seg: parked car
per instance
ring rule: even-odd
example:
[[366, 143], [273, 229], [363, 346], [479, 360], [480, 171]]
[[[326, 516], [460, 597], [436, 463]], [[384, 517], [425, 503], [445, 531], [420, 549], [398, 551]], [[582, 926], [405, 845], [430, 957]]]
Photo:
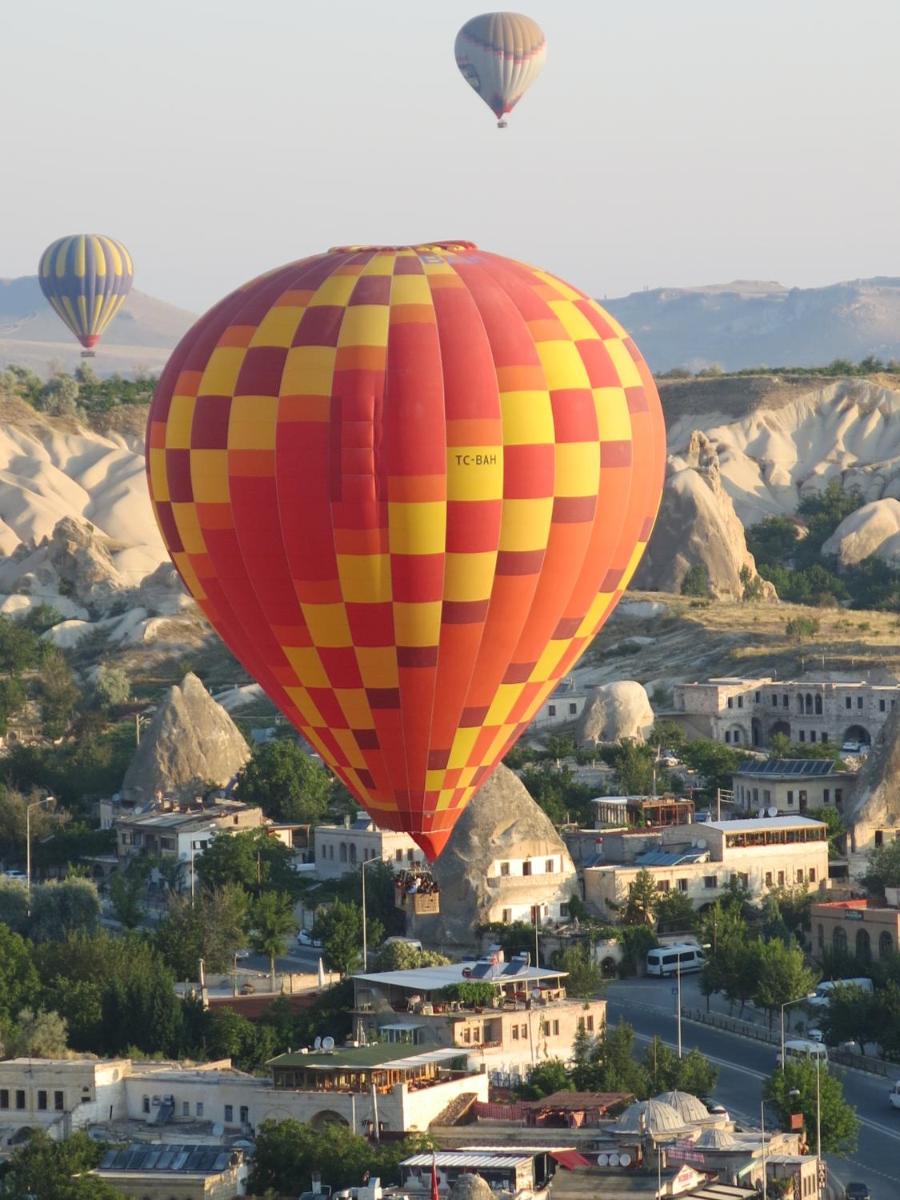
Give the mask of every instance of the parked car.
[[311, 932], [305, 929], [301, 929], [297, 935], [297, 943], [301, 946], [320, 949], [322, 945], [321, 940], [314, 938]]
[[251, 956], [252, 950], [245, 948], [235, 951], [234, 956], [235, 960], [242, 961], [249, 959]]
[[829, 980], [821, 981], [808, 999], [810, 1006], [821, 1009], [827, 1007], [830, 1002], [830, 997], [836, 988], [854, 986], [868, 993], [873, 993], [874, 987], [872, 979], [865, 977], [848, 978], [848, 979]]
[[896, 1109], [900, 1109], [900, 1079], [893, 1086], [889, 1094], [889, 1102], [892, 1107]]

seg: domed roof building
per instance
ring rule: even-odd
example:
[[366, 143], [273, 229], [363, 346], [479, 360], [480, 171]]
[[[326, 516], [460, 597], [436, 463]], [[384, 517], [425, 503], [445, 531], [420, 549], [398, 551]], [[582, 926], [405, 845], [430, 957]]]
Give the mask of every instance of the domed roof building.
[[674, 1090], [659, 1094], [655, 1097], [656, 1101], [674, 1108], [680, 1115], [684, 1124], [690, 1124], [695, 1122], [708, 1120], [710, 1115], [705, 1105], [695, 1095], [682, 1091]]
[[451, 1186], [450, 1193], [450, 1200], [494, 1200], [493, 1192], [490, 1186], [482, 1176], [472, 1173], [466, 1173], [460, 1175]]
[[677, 1109], [657, 1099], [650, 1099], [633, 1103], [619, 1116], [613, 1127], [614, 1134], [647, 1134], [657, 1137], [684, 1132], [686, 1123]]
[[732, 1134], [726, 1130], [715, 1128], [709, 1128], [704, 1130], [695, 1143], [697, 1148], [716, 1150], [732, 1150], [740, 1145]]

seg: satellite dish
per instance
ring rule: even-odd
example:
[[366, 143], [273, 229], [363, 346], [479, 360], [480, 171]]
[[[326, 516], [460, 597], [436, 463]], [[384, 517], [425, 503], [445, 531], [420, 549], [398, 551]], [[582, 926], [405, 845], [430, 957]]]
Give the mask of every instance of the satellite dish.
[[707, 841], [703, 838], [698, 838], [696, 844], [697, 848], [703, 850], [707, 849]]
[[316, 1051], [320, 1050], [322, 1043], [322, 1039], [319, 1035], [315, 1037], [313, 1049]]
[[618, 1153], [611, 1153], [609, 1156], [609, 1166], [618, 1166], [620, 1163], [620, 1157]]
[[767, 815], [770, 817], [776, 817], [779, 815], [779, 811], [777, 807], [770, 807], [767, 811]]
[[606, 1167], [609, 1163], [609, 1155], [605, 1153], [601, 1153], [597, 1155], [597, 1162], [598, 1166]]
[[328, 1053], [333, 1051], [335, 1044], [334, 1039], [330, 1036], [325, 1036], [321, 1042], [321, 1048], [323, 1052]]
[[631, 1156], [628, 1152], [619, 1154], [619, 1161], [620, 1165], [626, 1167], [631, 1164]]
[[212, 1134], [217, 1137], [223, 1136], [225, 1132], [225, 1128], [223, 1124], [219, 1123], [215, 1123], [212, 1127]]

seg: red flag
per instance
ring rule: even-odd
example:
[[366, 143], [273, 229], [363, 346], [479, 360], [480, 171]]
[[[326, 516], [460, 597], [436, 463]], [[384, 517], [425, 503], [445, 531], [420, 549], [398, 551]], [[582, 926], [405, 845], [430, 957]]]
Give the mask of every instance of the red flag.
[[436, 1158], [434, 1150], [432, 1156], [431, 1179], [431, 1190], [430, 1200], [439, 1200], [439, 1194], [438, 1179], [436, 1165]]

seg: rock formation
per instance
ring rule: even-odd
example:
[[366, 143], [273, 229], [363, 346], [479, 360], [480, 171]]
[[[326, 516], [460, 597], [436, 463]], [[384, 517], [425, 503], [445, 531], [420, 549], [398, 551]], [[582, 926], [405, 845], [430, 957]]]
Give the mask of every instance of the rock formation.
[[579, 745], [588, 746], [600, 743], [615, 743], [622, 739], [631, 739], [642, 742], [651, 731], [655, 718], [647, 693], [640, 683], [633, 681], [618, 681], [596, 687], [591, 698], [583, 710], [578, 724], [576, 737]]
[[[475, 926], [501, 917], [503, 907], [518, 909], [531, 904], [567, 903], [577, 886], [575, 868], [568, 851], [551, 822], [532, 798], [518, 776], [501, 764], [475, 795], [459, 819], [444, 850], [432, 866], [441, 894], [441, 915], [416, 918], [416, 933], [432, 944], [472, 948], [476, 942]], [[491, 883], [487, 882], [491, 865], [499, 860], [545, 859], [554, 856], [561, 858], [562, 872], [548, 880], [539, 874], [526, 879], [520, 874], [502, 878], [495, 869]]]
[[197, 676], [189, 672], [180, 685], [173, 686], [157, 708], [126, 773], [122, 788], [122, 797], [127, 802], [142, 806], [151, 804], [159, 792], [180, 799], [193, 798], [199, 784], [228, 785], [250, 756], [249, 747], [237, 727], [222, 707], [215, 702]]
[[883, 727], [864, 764], [844, 808], [844, 822], [848, 830], [848, 847], [851, 875], [858, 877], [865, 874], [867, 866], [866, 856], [873, 847], [876, 829], [885, 831], [885, 841], [892, 840], [900, 831], [900, 707], [893, 712]]
[[[755, 561], [747, 548], [744, 530], [730, 497], [722, 484], [718, 454], [710, 439], [701, 431], [693, 431], [686, 453], [679, 458], [670, 458], [660, 511], [649, 545], [635, 577], [634, 588], [679, 593], [687, 571], [694, 566], [702, 566], [707, 572], [711, 594], [717, 598], [740, 599], [744, 590], [741, 572], [744, 567], [756, 578]], [[765, 583], [764, 590], [769, 597], [775, 595], [771, 585]]]
[[822, 546], [822, 555], [835, 555], [843, 566], [853, 566], [874, 554], [896, 568], [900, 568], [900, 500], [890, 497], [866, 504], [847, 516]]

